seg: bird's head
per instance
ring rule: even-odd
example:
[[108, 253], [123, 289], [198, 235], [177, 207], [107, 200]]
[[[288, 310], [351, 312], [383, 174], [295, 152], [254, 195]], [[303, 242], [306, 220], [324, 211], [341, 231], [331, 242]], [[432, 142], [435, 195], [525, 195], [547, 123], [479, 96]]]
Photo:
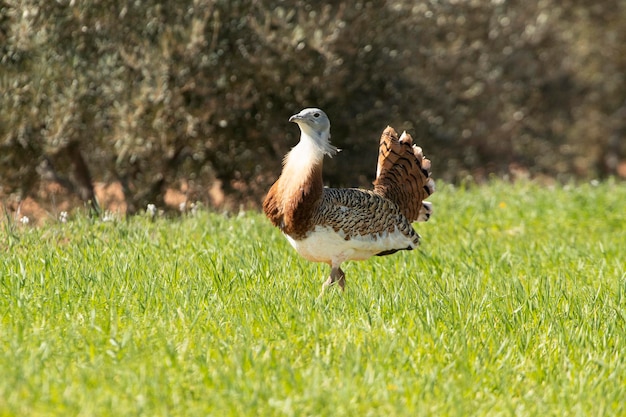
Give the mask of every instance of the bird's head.
[[336, 147], [330, 144], [330, 122], [328, 117], [321, 109], [315, 108], [307, 108], [290, 117], [289, 121], [298, 124], [302, 133], [301, 139], [309, 138], [323, 153], [331, 156], [335, 155], [338, 151]]

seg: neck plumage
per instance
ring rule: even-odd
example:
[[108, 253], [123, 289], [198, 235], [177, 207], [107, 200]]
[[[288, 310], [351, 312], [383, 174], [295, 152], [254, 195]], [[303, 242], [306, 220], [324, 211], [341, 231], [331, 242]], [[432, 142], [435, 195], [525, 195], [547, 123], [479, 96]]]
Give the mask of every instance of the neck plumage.
[[264, 203], [264, 210], [266, 214], [275, 225], [279, 227], [287, 234], [296, 239], [304, 237], [312, 226], [312, 217], [320, 201], [323, 191], [322, 169], [323, 165], [324, 151], [317, 146], [314, 141], [303, 133], [300, 142], [289, 152], [285, 158], [283, 169], [280, 177], [272, 187]]
[[304, 133], [302, 133], [299, 143], [285, 156], [281, 180], [285, 181], [285, 185], [289, 185], [291, 187], [300, 188], [311, 182], [317, 182], [322, 183], [322, 172], [323, 160], [325, 152], [317, 146], [313, 139]]

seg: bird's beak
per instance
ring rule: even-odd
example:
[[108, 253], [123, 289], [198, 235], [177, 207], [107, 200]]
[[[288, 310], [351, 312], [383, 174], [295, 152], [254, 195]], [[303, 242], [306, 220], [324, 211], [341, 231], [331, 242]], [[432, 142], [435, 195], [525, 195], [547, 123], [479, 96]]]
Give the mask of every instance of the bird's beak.
[[289, 119], [289, 122], [292, 122], [297, 123], [298, 120], [302, 120], [302, 116], [298, 115], [300, 114], [294, 114], [296, 115], [292, 115]]

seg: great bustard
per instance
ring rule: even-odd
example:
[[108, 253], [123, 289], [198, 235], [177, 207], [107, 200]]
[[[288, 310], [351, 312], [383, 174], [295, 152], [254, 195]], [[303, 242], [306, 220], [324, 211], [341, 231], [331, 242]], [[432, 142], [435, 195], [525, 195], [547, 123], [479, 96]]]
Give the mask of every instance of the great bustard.
[[388, 255], [400, 250], [413, 250], [419, 243], [420, 237], [411, 226], [413, 221], [427, 221], [432, 211], [431, 204], [423, 200], [434, 192], [434, 182], [430, 175], [430, 161], [424, 157], [421, 148], [413, 144], [411, 136], [404, 132], [399, 139], [395, 130], [389, 125], [381, 135], [376, 177], [373, 190], [349, 188], [345, 189], [324, 188], [322, 178], [322, 168], [324, 155], [334, 156], [339, 150], [330, 143], [330, 120], [322, 110], [308, 107], [288, 120], [299, 124], [301, 132], [300, 141], [285, 157], [281, 175], [268, 192], [263, 204], [264, 212], [273, 224], [279, 228], [299, 254], [309, 261], [324, 262], [331, 266], [331, 272], [327, 281], [323, 284], [322, 291], [329, 285], [336, 283], [344, 290], [346, 276], [340, 267], [342, 262], [350, 260], [364, 260], [376, 255]]

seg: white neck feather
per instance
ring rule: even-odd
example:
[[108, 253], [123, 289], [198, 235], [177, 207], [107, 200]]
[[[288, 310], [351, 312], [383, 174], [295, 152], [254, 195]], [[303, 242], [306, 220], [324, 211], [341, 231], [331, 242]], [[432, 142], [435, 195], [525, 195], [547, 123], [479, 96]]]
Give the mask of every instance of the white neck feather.
[[313, 129], [306, 125], [300, 125], [301, 133], [299, 145], [303, 143], [309, 143], [319, 151], [322, 155], [327, 155], [331, 157], [335, 155], [338, 151], [338, 149], [330, 143], [330, 133], [328, 130], [319, 132]]
[[301, 134], [299, 143], [285, 156], [282, 177], [291, 184], [296, 184], [309, 179], [311, 172], [318, 166], [322, 165], [324, 156], [328, 155], [331, 157], [336, 154], [339, 150], [330, 143], [330, 132], [326, 130], [319, 133], [306, 124], [300, 124]]
[[283, 175], [288, 175], [291, 179], [302, 176], [307, 177], [308, 175], [315, 166], [322, 163], [325, 153], [323, 149], [318, 146], [318, 140], [313, 139], [311, 136], [304, 132], [303, 131], [299, 142], [286, 156], [284, 162], [284, 168]]

